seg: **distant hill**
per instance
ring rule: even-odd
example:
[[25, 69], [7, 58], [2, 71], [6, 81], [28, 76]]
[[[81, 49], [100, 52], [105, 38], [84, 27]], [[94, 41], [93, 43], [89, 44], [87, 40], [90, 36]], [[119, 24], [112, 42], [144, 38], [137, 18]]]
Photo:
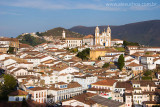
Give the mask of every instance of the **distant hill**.
[[[126, 24], [127, 25], [114, 26], [110, 26], [111, 28], [112, 34], [112, 38], [116, 38], [125, 40], [133, 42], [137, 42], [141, 44], [153, 46], [160, 46], [160, 20], [153, 20], [149, 21], [146, 21], [134, 23]], [[95, 28], [96, 26], [91, 27], [81, 26], [76, 26], [69, 29], [71, 31], [77, 32], [81, 34], [87, 35], [89, 34], [93, 34], [94, 36]], [[101, 31], [102, 31], [108, 27], [106, 26], [99, 26], [100, 30]]]
[[47, 31], [41, 34], [44, 36], [49, 36], [58, 37], [62, 37], [62, 35], [63, 29], [66, 33], [66, 37], [73, 37], [78, 38], [79, 37], [83, 37], [84, 35], [77, 33], [73, 31], [70, 31], [66, 29], [59, 27], [57, 28], [55, 28]]
[[[19, 35], [17, 38], [19, 39], [20, 43], [23, 43], [28, 44], [32, 46], [35, 46], [40, 44], [43, 43], [51, 41], [55, 40], [54, 39], [62, 37], [62, 35], [63, 29], [66, 33], [66, 37], [73, 37], [77, 38], [79, 37], [83, 37], [84, 35], [74, 32], [68, 30], [60, 27], [56, 28], [49, 30], [45, 32], [40, 33], [38, 32], [37, 31], [36, 35], [30, 34], [23, 35]], [[50, 37], [50, 38], [46, 40], [46, 37]]]
[[46, 41], [41, 37], [36, 37], [29, 35], [31, 34], [28, 34], [24, 35], [20, 35], [16, 38], [18, 38], [20, 43], [27, 44], [33, 46], [39, 45], [39, 44], [47, 42], [48, 41]]

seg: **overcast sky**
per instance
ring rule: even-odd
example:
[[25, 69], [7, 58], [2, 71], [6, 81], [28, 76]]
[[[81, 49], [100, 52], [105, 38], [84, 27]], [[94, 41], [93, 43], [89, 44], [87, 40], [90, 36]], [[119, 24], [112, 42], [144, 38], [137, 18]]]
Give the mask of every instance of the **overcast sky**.
[[22, 33], [29, 32], [37, 32], [37, 31], [41, 32], [57, 27], [71, 28], [71, 27], [79, 25], [87, 26], [108, 25], [121, 25], [129, 23], [144, 21], [149, 20], [159, 20], [160, 18], [160, 0], [0, 0], [0, 36], [16, 37], [17, 36]]

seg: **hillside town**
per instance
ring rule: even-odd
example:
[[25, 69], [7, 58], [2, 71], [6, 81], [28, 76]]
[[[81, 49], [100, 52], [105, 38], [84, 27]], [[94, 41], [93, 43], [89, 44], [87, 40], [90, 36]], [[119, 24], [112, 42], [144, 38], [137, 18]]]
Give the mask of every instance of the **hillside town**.
[[15, 107], [25, 104], [32, 107], [40, 106], [57, 107], [151, 107], [155, 106], [156, 107], [160, 106], [160, 47], [150, 47], [125, 41], [118, 39], [112, 39], [111, 30], [109, 26], [101, 32], [98, 26], [96, 26], [94, 35], [89, 35], [79, 38], [67, 37], [65, 31], [63, 31], [61, 37], [49, 43], [44, 43], [34, 46], [22, 43], [21, 44], [17, 38], [0, 37], [0, 87], [1, 85], [0, 92], [3, 95], [3, 88], [7, 84], [11, 83], [12, 87], [13, 84], [10, 78], [15, 79], [16, 83], [11, 91], [8, 92], [1, 97], [7, 96], [7, 102], [0, 102], [0, 106], [5, 106], [15, 105]]

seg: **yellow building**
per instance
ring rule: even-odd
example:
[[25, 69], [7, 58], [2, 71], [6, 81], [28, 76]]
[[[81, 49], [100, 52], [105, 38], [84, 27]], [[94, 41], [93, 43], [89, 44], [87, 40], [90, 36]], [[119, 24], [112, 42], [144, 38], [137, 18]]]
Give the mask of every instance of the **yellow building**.
[[10, 47], [14, 47], [15, 50], [13, 51], [17, 51], [19, 47], [19, 40], [15, 38], [13, 38], [1, 37], [0, 40], [0, 52], [3, 53], [7, 53], [7, 52], [9, 48]]
[[90, 50], [90, 59], [93, 60], [97, 60], [99, 56], [105, 56], [105, 55], [107, 51], [106, 49], [98, 49], [94, 50]]
[[14, 47], [18, 49], [19, 47], [19, 40], [15, 38], [9, 38], [10, 43], [10, 47]]
[[0, 47], [0, 53], [7, 53], [7, 50], [8, 52], [9, 47]]

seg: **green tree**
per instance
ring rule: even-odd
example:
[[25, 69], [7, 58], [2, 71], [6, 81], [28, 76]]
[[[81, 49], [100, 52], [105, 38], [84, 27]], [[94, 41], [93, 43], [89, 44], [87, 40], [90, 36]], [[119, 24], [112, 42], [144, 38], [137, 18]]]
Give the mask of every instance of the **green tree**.
[[78, 52], [78, 48], [73, 48], [69, 51], [74, 53]]
[[88, 57], [90, 53], [90, 49], [88, 48], [84, 49], [82, 52], [78, 52], [78, 53], [79, 54], [75, 55], [83, 60], [88, 60], [89, 58]]
[[118, 62], [118, 66], [121, 71], [124, 66], [124, 58], [122, 53], [119, 57]]
[[13, 76], [8, 74], [4, 74], [3, 79], [4, 77], [4, 84], [0, 84], [0, 98], [3, 99], [7, 99], [7, 95], [11, 92], [14, 91], [17, 85], [17, 81], [16, 80]]
[[39, 36], [43, 36], [43, 34], [39, 32], [36, 32], [36, 35]]
[[9, 50], [6, 52], [12, 54], [14, 53], [14, 47], [10, 47], [9, 45]]
[[105, 63], [102, 67], [103, 68], [108, 68], [109, 67], [109, 63]]
[[144, 76], [143, 75], [142, 80], [152, 80], [152, 77], [148, 76]]
[[70, 50], [67, 46], [66, 50], [69, 51]]
[[147, 52], [144, 54], [148, 55], [151, 53]]
[[31, 36], [30, 34], [27, 34], [23, 36], [18, 36], [18, 38], [21, 38], [20, 42], [23, 43], [28, 44], [32, 46], [34, 46], [38, 45], [42, 43], [45, 43], [46, 41], [44, 39], [36, 37]]
[[139, 46], [139, 44], [135, 42], [132, 42], [124, 41], [123, 44], [124, 47], [129, 46]]
[[11, 75], [7, 74], [3, 76], [4, 80], [4, 84], [7, 89], [12, 90], [14, 89], [17, 84], [16, 79]]
[[148, 70], [144, 72], [144, 76], [150, 76], [152, 73], [152, 71]]

